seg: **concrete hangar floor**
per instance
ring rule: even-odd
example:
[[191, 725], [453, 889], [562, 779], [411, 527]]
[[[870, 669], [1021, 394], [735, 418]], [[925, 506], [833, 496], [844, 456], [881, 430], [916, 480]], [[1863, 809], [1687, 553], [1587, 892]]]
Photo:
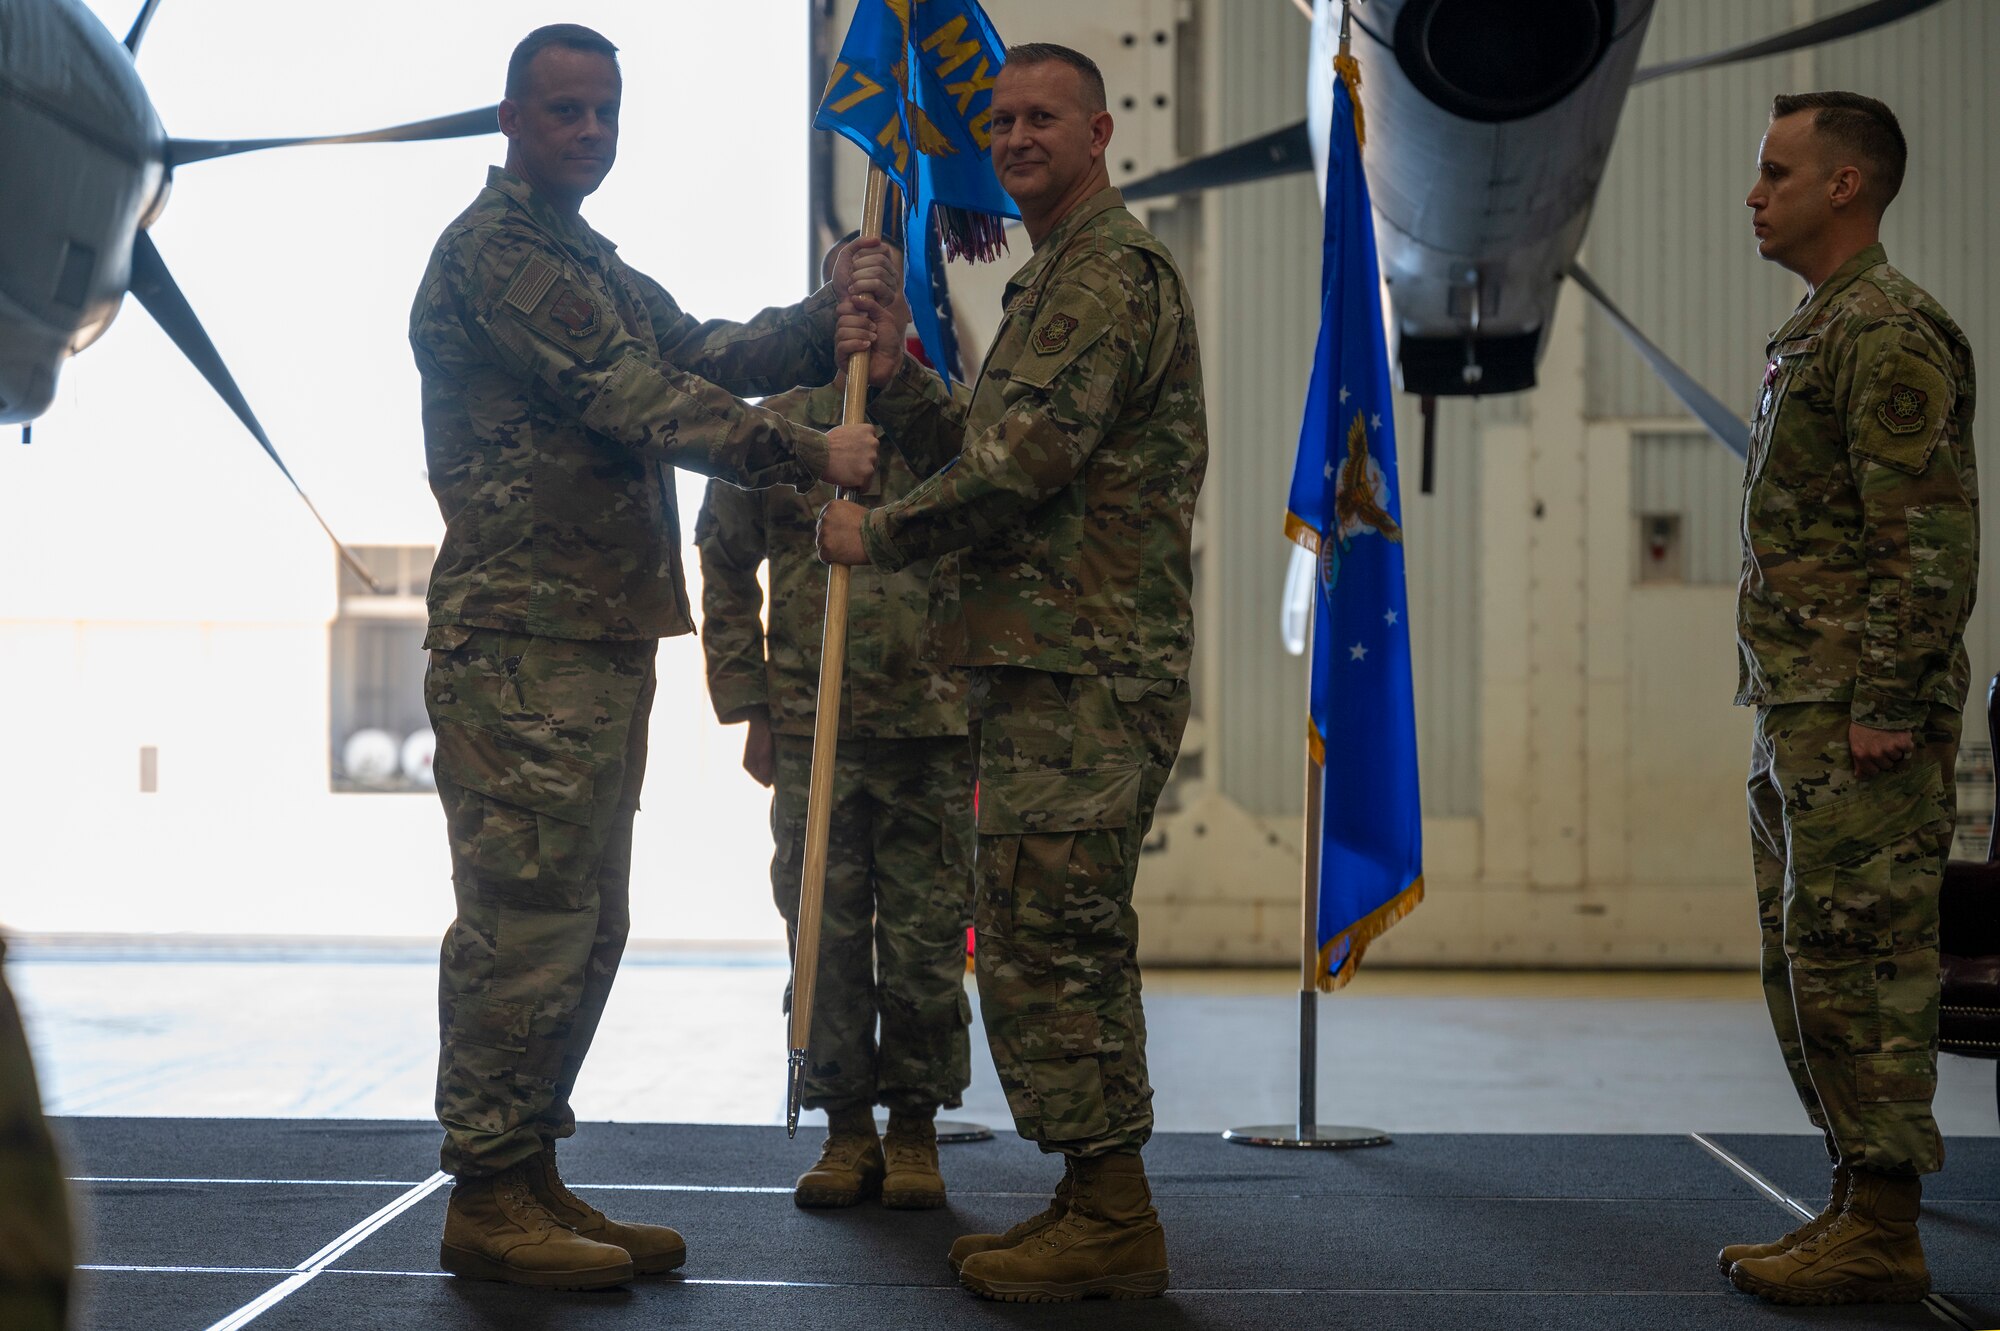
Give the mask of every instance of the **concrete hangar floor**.
[[944, 1158], [952, 1205], [937, 1213], [797, 1211], [788, 1184], [815, 1153], [818, 1125], [783, 1136], [783, 959], [775, 954], [637, 950], [628, 960], [576, 1100], [587, 1121], [563, 1153], [571, 1181], [601, 1206], [682, 1228], [692, 1252], [683, 1276], [610, 1294], [539, 1294], [449, 1279], [435, 1265], [445, 1192], [430, 1115], [435, 957], [420, 946], [221, 947], [17, 940], [8, 958], [78, 1195], [84, 1267], [79, 1328], [814, 1326], [819, 1331], [932, 1323], [1117, 1327], [1989, 1327], [2000, 1325], [2000, 1136], [1990, 1064], [1944, 1057], [1938, 1106], [1949, 1162], [1927, 1191], [1925, 1236], [1939, 1296], [1898, 1309], [1778, 1310], [1736, 1295], [1714, 1272], [1716, 1246], [1782, 1231], [1824, 1197], [1824, 1165], [1778, 1064], [1754, 978], [1746, 974], [1369, 972], [1321, 1006], [1320, 1119], [1387, 1129], [1393, 1146], [1353, 1152], [1274, 1151], [1223, 1143], [1220, 1128], [1286, 1120], [1295, 1108], [1296, 978], [1279, 972], [1155, 971], [1147, 983], [1159, 1131], [1148, 1161], [1172, 1251], [1174, 1287], [1164, 1302], [1026, 1309], [982, 1304], [955, 1286], [942, 1255], [957, 1233], [1004, 1225], [1041, 1205], [1057, 1171], [1012, 1132], [990, 1061], [975, 1039], [975, 1081], [957, 1118], [995, 1126], [994, 1140], [951, 1147]]

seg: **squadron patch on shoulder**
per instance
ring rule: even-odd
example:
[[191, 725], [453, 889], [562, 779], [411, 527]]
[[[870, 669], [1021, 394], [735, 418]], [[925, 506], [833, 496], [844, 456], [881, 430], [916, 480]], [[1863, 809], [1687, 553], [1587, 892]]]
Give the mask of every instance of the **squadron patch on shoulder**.
[[503, 301], [525, 315], [532, 314], [559, 275], [555, 266], [538, 257], [533, 257], [527, 262], [511, 282], [503, 296]]
[[1033, 343], [1037, 353], [1047, 355], [1058, 353], [1067, 346], [1071, 335], [1079, 326], [1079, 320], [1068, 314], [1059, 312], [1052, 315], [1034, 334]]
[[550, 307], [549, 316], [563, 328], [570, 337], [579, 339], [588, 336], [599, 327], [599, 315], [595, 304], [574, 288], [565, 287]]
[[1892, 385], [1886, 398], [1877, 408], [1877, 417], [1884, 428], [1893, 434], [1909, 434], [1920, 430], [1926, 423], [1927, 394], [1902, 382], [1897, 382]]

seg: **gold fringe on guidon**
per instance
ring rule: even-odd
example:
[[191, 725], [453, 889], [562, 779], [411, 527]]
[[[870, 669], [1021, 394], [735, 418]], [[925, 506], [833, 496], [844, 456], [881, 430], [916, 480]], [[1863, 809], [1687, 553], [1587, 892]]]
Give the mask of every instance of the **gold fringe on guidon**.
[[1317, 530], [1302, 519], [1287, 511], [1285, 522], [1285, 536], [1287, 540], [1295, 543], [1317, 555], [1319, 547], [1319, 536]]
[[[1382, 906], [1331, 940], [1322, 948], [1319, 956], [1317, 986], [1320, 991], [1329, 992], [1343, 987], [1351, 980], [1367, 946], [1420, 904], [1424, 895], [1423, 877], [1419, 875], [1410, 886]], [[1334, 950], [1343, 939], [1351, 940], [1352, 945], [1338, 973], [1328, 974], [1328, 968]]]
[[1359, 94], [1361, 76], [1358, 61], [1343, 47], [1342, 52], [1336, 56], [1334, 63], [1337, 74], [1347, 85], [1353, 109], [1357, 146], [1365, 146], [1365, 129], [1363, 108]]

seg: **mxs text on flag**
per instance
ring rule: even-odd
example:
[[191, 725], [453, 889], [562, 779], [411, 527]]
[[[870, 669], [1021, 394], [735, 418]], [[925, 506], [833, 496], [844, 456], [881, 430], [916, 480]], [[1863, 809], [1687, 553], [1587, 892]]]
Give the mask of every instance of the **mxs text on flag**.
[[927, 353], [940, 369], [947, 365], [932, 295], [929, 235], [934, 209], [947, 256], [989, 260], [1006, 248], [1001, 219], [1020, 214], [1000, 187], [989, 162], [991, 101], [1006, 49], [976, 0], [861, 0], [831, 75], [814, 123], [849, 138], [894, 180], [908, 205], [906, 293]]

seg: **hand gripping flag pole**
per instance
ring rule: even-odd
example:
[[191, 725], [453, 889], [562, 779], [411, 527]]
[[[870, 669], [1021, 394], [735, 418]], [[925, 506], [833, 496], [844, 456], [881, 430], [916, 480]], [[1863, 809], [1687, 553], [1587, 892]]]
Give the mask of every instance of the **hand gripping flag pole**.
[[[1317, 1002], [1320, 990], [1336, 988], [1350, 979], [1367, 945], [1422, 900], [1421, 829], [1393, 409], [1370, 205], [1360, 155], [1362, 136], [1358, 65], [1350, 54], [1344, 5], [1328, 136], [1321, 325], [1287, 512], [1286, 535], [1311, 554], [1310, 674], [1302, 887], [1299, 1100], [1294, 1123], [1231, 1129], [1224, 1138], [1250, 1144], [1304, 1149], [1387, 1145], [1388, 1135], [1375, 1129], [1324, 1125], [1317, 1121]], [[1315, 51], [1324, 51], [1325, 27], [1316, 17]]]
[[[1006, 247], [1000, 218], [1019, 215], [999, 186], [987, 159], [989, 107], [1005, 49], [976, 0], [929, 0], [917, 14], [909, 0], [860, 0], [813, 123], [847, 137], [869, 155], [871, 166], [864, 200], [862, 237], [881, 237], [888, 185], [893, 180], [908, 206], [905, 291], [918, 328], [935, 364], [945, 365], [932, 294], [928, 239], [935, 217], [947, 256], [993, 259]], [[847, 632], [849, 568], [833, 564], [829, 573], [801, 887], [794, 948], [789, 1040], [787, 1136], [796, 1135], [812, 1024]], [[869, 354], [862, 350], [848, 362], [842, 423], [865, 420]], [[982, 1126], [961, 1125], [957, 1139], [991, 1135]]]

